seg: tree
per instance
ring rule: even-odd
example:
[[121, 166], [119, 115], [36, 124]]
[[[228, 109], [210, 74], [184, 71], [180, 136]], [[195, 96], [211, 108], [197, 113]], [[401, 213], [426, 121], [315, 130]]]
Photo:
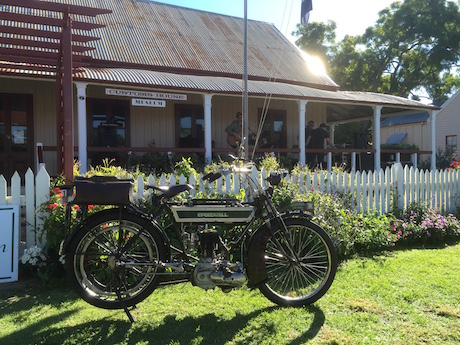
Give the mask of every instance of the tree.
[[306, 51], [313, 56], [326, 57], [331, 45], [335, 44], [336, 32], [335, 34], [336, 24], [334, 21], [328, 21], [327, 24], [315, 22], [311, 22], [307, 26], [297, 25], [297, 31], [291, 34], [300, 37], [296, 40], [295, 44]]
[[460, 15], [458, 5], [451, 1], [439, 0], [406, 0], [402, 2], [397, 2], [379, 12], [379, 18], [374, 26], [368, 28], [362, 36], [347, 36], [338, 44], [330, 40], [335, 37], [335, 26], [315, 23], [309, 23], [307, 27], [298, 26], [293, 35], [300, 37], [296, 42], [300, 48], [320, 54], [327, 61], [329, 74], [344, 90], [354, 90], [379, 92], [408, 97], [417, 98], [417, 92], [424, 88], [433, 102], [447, 99], [450, 93], [460, 85], [460, 77], [452, 72], [452, 67], [457, 67], [460, 59]]

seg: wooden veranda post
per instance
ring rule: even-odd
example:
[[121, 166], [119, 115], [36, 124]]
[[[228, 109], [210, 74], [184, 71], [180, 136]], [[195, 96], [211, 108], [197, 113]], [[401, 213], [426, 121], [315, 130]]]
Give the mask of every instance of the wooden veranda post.
[[64, 24], [62, 28], [62, 34], [61, 47], [58, 61], [56, 78], [57, 88], [57, 108], [56, 115], [58, 139], [57, 145], [58, 159], [58, 171], [65, 173], [65, 184], [73, 184], [73, 178], [74, 145], [73, 134], [73, 89], [72, 72], [73, 68], [72, 59], [72, 22], [68, 8], [63, 13]]

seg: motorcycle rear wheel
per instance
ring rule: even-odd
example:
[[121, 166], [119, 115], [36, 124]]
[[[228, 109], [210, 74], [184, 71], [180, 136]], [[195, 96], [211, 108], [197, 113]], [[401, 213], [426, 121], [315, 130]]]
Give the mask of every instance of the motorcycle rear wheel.
[[147, 220], [127, 212], [123, 211], [120, 223], [120, 214], [118, 208], [108, 211], [103, 211], [93, 216], [81, 228], [69, 244], [66, 259], [67, 272], [78, 295], [87, 302], [97, 307], [108, 309], [120, 309], [124, 307], [121, 300], [127, 308], [134, 305], [146, 299], [159, 283], [161, 278], [157, 273], [164, 271], [154, 266], [155, 262], [165, 261], [166, 253], [165, 244], [159, 231]]
[[324, 230], [316, 224], [303, 218], [291, 218], [285, 220], [287, 233], [277, 224], [273, 229], [273, 234], [267, 241], [264, 257], [268, 279], [258, 287], [265, 297], [278, 305], [299, 307], [312, 304], [325, 294], [333, 282], [337, 268], [337, 258], [335, 249], [330, 238]]

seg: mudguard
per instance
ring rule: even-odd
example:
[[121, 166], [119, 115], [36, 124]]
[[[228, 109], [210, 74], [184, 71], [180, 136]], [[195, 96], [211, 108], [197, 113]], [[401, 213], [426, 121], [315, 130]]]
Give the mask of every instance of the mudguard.
[[[266, 245], [271, 235], [271, 232], [268, 225], [265, 223], [257, 229], [250, 239], [247, 251], [247, 263], [246, 270], [248, 278], [248, 287], [253, 288], [262, 283], [268, 278], [265, 263], [265, 257], [264, 259]], [[291, 218], [304, 218], [309, 221], [313, 218], [312, 215], [301, 211], [295, 211], [291, 212], [287, 212], [281, 215], [284, 220]], [[274, 218], [270, 220], [270, 227], [273, 228], [277, 226], [278, 220]]]
[[[119, 208], [112, 208], [104, 210], [95, 213], [86, 218], [84, 221], [77, 225], [66, 239], [61, 243], [60, 250], [60, 255], [69, 254], [67, 248], [69, 244], [76, 235], [78, 233], [81, 231], [87, 231], [90, 229], [85, 229], [87, 223], [93, 219], [101, 216], [101, 214], [107, 213], [120, 212]], [[167, 236], [162, 228], [156, 220], [150, 219], [142, 215], [132, 211], [128, 209], [123, 209], [122, 212], [125, 213], [130, 213], [135, 215], [139, 217], [143, 222], [147, 222], [152, 223], [155, 228], [159, 231], [162, 237], [167, 250], [167, 257], [170, 257], [170, 244]]]

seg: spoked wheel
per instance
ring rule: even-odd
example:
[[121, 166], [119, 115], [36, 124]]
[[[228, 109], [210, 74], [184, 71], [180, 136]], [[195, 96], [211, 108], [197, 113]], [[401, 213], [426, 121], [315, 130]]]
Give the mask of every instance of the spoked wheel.
[[259, 286], [260, 291], [271, 301], [281, 306], [293, 306], [297, 307], [311, 304], [324, 295], [333, 282], [337, 268], [337, 258], [334, 246], [326, 232], [317, 225], [305, 219], [299, 218], [285, 219], [287, 233], [278, 225], [273, 229], [274, 236], [269, 237], [266, 247], [264, 259], [268, 278], [265, 283]]
[[165, 262], [166, 250], [160, 232], [150, 222], [130, 213], [123, 211], [121, 224], [119, 210], [115, 209], [97, 213], [85, 223], [69, 244], [67, 252], [72, 254], [66, 257], [67, 270], [78, 295], [92, 305], [107, 309], [118, 309], [124, 307], [120, 300], [122, 299], [126, 307], [134, 305], [145, 299], [156, 287], [161, 279], [157, 273], [163, 271], [156, 264], [161, 261]]

